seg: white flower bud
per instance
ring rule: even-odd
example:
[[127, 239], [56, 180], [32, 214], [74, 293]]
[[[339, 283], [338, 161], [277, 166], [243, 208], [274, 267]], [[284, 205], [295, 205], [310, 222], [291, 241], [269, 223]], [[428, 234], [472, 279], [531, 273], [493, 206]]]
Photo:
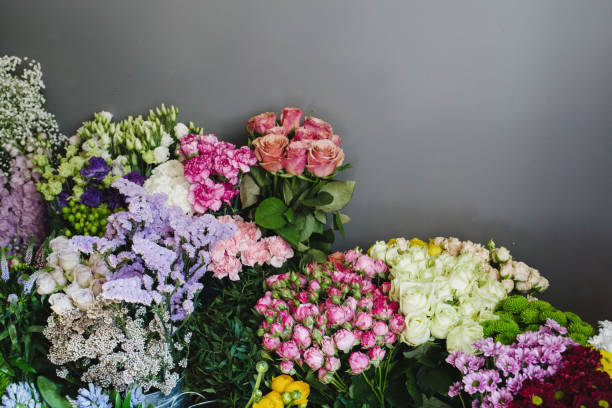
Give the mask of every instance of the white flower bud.
[[77, 251], [71, 250], [63, 250], [58, 253], [59, 264], [62, 269], [67, 272], [71, 272], [74, 267], [80, 263], [80, 255]]
[[505, 279], [501, 281], [501, 283], [504, 287], [509, 294], [514, 288], [514, 281], [511, 279]]
[[505, 263], [512, 259], [509, 251], [504, 247], [500, 247], [502, 248], [497, 248], [492, 251], [492, 257], [493, 261], [494, 261], [501, 264], [501, 263]]
[[82, 288], [88, 288], [90, 285], [93, 278], [92, 272], [91, 272], [90, 268], [82, 264], [77, 264], [72, 271], [72, 273], [75, 278], [75, 282]]
[[55, 313], [59, 315], [63, 315], [70, 311], [75, 309], [72, 302], [68, 296], [62, 293], [56, 293], [51, 295], [49, 299], [49, 303], [51, 308]]
[[37, 284], [37, 293], [41, 295], [45, 295], [53, 293], [55, 290], [57, 285], [56, 282], [53, 278], [49, 273], [44, 273], [38, 277], [36, 282]]
[[80, 288], [72, 292], [71, 297], [77, 307], [78, 307], [82, 310], [86, 310], [90, 308], [94, 303], [94, 298], [92, 290], [88, 288]]
[[522, 292], [526, 292], [531, 290], [532, 288], [532, 284], [528, 282], [524, 282], [518, 281], [520, 282], [516, 282], [516, 287], [517, 291]]
[[177, 124], [174, 128], [174, 132], [175, 136], [178, 140], [182, 139], [185, 136], [189, 134], [189, 128], [182, 123], [177, 123]]

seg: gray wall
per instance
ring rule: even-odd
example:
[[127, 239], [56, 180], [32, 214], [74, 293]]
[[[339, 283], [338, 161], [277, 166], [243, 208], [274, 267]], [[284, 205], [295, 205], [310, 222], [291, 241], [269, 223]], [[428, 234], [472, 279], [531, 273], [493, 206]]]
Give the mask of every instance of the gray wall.
[[591, 321], [612, 317], [611, 279], [612, 129], [612, 2], [604, 0], [421, 1], [315, 0], [296, 2], [282, 0], [240, 1], [145, 1], [141, 0], [69, 1], [1, 1], [0, 6], [0, 53], [34, 57], [43, 64], [49, 105], [66, 133], [71, 133], [95, 111], [105, 109], [123, 117], [162, 102], [180, 105], [182, 116], [233, 142], [245, 142], [245, 121], [253, 114], [293, 104], [329, 120], [343, 138], [348, 160], [355, 166], [346, 176], [358, 180], [358, 189], [348, 211], [354, 221], [347, 226], [347, 240], [338, 244], [341, 249], [399, 235], [412, 236], [452, 235], [484, 242], [491, 237], [510, 248], [516, 257], [540, 269], [553, 283], [546, 296], [559, 307], [576, 311]]

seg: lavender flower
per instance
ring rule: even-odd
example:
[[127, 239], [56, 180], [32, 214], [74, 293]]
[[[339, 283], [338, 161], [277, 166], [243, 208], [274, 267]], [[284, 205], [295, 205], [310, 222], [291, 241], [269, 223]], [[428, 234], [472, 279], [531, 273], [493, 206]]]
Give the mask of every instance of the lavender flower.
[[81, 176], [86, 179], [94, 179], [100, 181], [102, 181], [110, 171], [111, 169], [104, 158], [94, 156], [89, 159], [89, 164], [87, 167], [83, 167], [80, 171]]
[[43, 407], [39, 394], [35, 387], [32, 383], [24, 382], [10, 384], [7, 388], [5, 393], [2, 397], [0, 408], [39, 408]]
[[109, 396], [103, 393], [102, 388], [96, 386], [90, 383], [88, 388], [83, 388], [79, 389], [78, 394], [76, 401], [76, 408], [110, 408], [112, 407]]

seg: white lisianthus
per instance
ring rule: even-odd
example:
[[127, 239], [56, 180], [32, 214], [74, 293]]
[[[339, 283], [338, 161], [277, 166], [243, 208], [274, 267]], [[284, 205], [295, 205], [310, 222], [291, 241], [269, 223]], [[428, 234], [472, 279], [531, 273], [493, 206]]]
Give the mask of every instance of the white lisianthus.
[[88, 288], [80, 288], [71, 292], [70, 296], [77, 307], [82, 310], [87, 310], [93, 305], [95, 300], [92, 290]]
[[159, 146], [154, 149], [154, 154], [156, 163], [159, 164], [166, 162], [169, 158], [169, 151], [168, 147], [163, 146]]
[[59, 267], [54, 267], [53, 271], [48, 272], [49, 274], [55, 281], [59, 286], [63, 286], [67, 284], [67, 280], [62, 269]]
[[416, 316], [407, 321], [406, 326], [400, 335], [400, 340], [403, 342], [413, 346], [417, 346], [423, 344], [429, 340], [431, 336], [430, 328], [431, 326], [431, 321], [425, 316]]
[[50, 308], [58, 315], [63, 315], [70, 311], [75, 310], [73, 303], [70, 298], [66, 295], [62, 293], [55, 293], [50, 296], [49, 299]]
[[189, 184], [184, 177], [184, 169], [182, 164], [177, 160], [169, 160], [153, 169], [152, 174], [145, 182], [144, 187], [146, 191], [152, 194], [157, 193], [163, 193], [167, 195], [168, 199], [165, 204], [167, 206], [178, 206], [187, 214], [192, 213], [192, 209], [188, 200]]
[[45, 295], [53, 293], [56, 289], [57, 283], [49, 273], [44, 273], [38, 277], [36, 282], [37, 286], [37, 293], [40, 295]]
[[180, 140], [181, 139], [185, 136], [189, 134], [189, 128], [185, 125], [182, 123], [177, 123], [174, 128], [174, 132], [176, 139]]
[[82, 264], [78, 264], [72, 271], [75, 282], [82, 288], [87, 288], [90, 286], [93, 276], [90, 268]]
[[368, 254], [372, 259], [377, 260], [385, 260], [385, 256], [387, 251], [387, 246], [385, 242], [383, 241], [378, 241], [368, 250]]
[[451, 329], [447, 336], [447, 350], [450, 352], [461, 350], [467, 353], [473, 354], [474, 352], [473, 343], [483, 337], [483, 329], [481, 325], [474, 321], [467, 320], [463, 322], [455, 328]]
[[167, 133], [164, 132], [161, 139], [161, 146], [168, 148], [174, 143], [174, 141], [172, 137]]
[[71, 245], [69, 240], [67, 237], [63, 236], [58, 236], [49, 242], [49, 246], [52, 251], [55, 252], [59, 252], [59, 251], [71, 249]]
[[432, 319], [431, 330], [431, 334], [438, 339], [445, 339], [451, 328], [452, 328], [458, 323], [459, 317], [457, 310], [451, 305], [445, 303], [441, 303], [436, 308]]
[[80, 263], [80, 253], [71, 249], [67, 250], [63, 250], [58, 253], [58, 257], [59, 265], [64, 271], [68, 272], [72, 271], [73, 268]]

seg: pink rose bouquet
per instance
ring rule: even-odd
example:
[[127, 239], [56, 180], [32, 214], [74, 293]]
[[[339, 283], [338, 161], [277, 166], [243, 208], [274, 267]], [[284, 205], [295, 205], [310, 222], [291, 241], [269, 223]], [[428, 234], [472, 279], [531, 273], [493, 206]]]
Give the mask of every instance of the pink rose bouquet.
[[[343, 366], [352, 375], [365, 374], [370, 368], [374, 368], [374, 377], [379, 378], [386, 372], [397, 337], [404, 328], [403, 317], [397, 313], [398, 304], [390, 301], [386, 293], [389, 286], [376, 284], [389, 270], [384, 262], [374, 260], [363, 254], [350, 250], [341, 257], [336, 254], [324, 263], [314, 263], [307, 267], [304, 274], [293, 272], [270, 276], [266, 281], [267, 293], [256, 302], [255, 309], [264, 318], [258, 332], [262, 339], [262, 347], [279, 358], [279, 369], [286, 374], [293, 374], [297, 368], [315, 372], [320, 382], [334, 385], [341, 393], [348, 388], [341, 374]], [[373, 380], [378, 392], [383, 385]]]
[[183, 164], [185, 178], [190, 184], [188, 200], [196, 213], [204, 213], [210, 210], [218, 211], [224, 203], [231, 206], [231, 200], [240, 192], [237, 188], [241, 175], [250, 171], [250, 166], [256, 165], [257, 160], [252, 151], [247, 147], [236, 148], [233, 144], [220, 141], [212, 134], [189, 134], [181, 138], [180, 145], [177, 152]]

